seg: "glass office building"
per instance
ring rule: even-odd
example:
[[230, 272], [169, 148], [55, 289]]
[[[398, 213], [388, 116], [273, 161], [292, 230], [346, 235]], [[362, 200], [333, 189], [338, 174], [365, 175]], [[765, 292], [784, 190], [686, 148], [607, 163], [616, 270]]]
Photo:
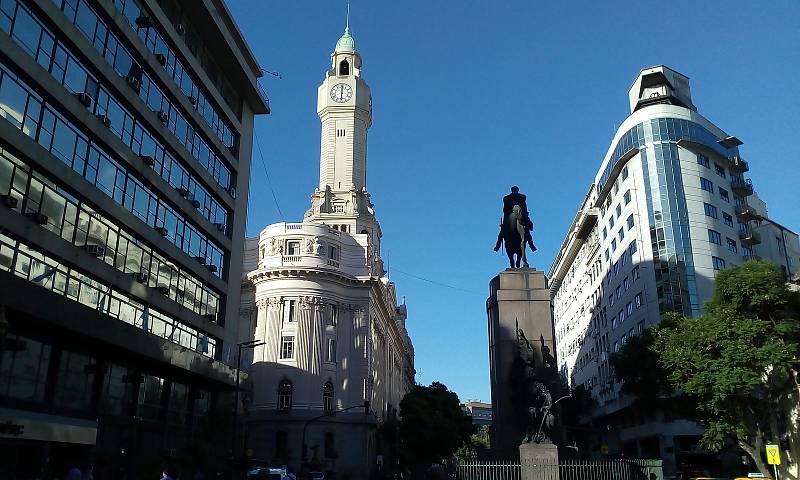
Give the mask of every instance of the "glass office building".
[[788, 277], [795, 274], [800, 257], [797, 234], [771, 220], [750, 179], [745, 177], [750, 168], [739, 152], [741, 141], [726, 133], [699, 114], [691, 99], [688, 78], [664, 65], [643, 69], [629, 91], [631, 114], [619, 128], [552, 265], [550, 275], [559, 368], [571, 386], [584, 386], [598, 403], [591, 416], [597, 433], [582, 446], [585, 454], [665, 459], [665, 474], [681, 470], [685, 464], [713, 468], [716, 460], [696, 446], [702, 428], [665, 409], [639, 409], [632, 398], [621, 393], [608, 357], [649, 326], [659, 322], [664, 313], [673, 311], [696, 317], [711, 294], [717, 271], [753, 258], [766, 258], [782, 266]]
[[254, 115], [269, 113], [268, 101], [256, 82], [262, 73], [222, 0], [118, 0], [111, 2], [80, 0], [5, 0], [0, 3], [0, 426], [0, 476], [64, 475], [67, 467], [94, 465], [94, 478], [159, 474], [164, 462], [190, 462], [211, 470], [217, 458], [231, 454], [218, 446], [230, 430], [240, 283]]

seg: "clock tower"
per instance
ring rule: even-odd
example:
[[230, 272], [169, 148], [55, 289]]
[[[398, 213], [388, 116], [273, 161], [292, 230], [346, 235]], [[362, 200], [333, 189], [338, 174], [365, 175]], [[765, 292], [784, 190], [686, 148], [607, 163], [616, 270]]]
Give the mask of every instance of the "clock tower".
[[317, 112], [321, 122], [321, 143], [319, 184], [312, 196], [312, 208], [307, 212], [305, 221], [324, 223], [338, 230], [353, 234], [368, 234], [374, 247], [378, 248], [381, 234], [367, 189], [367, 132], [372, 123], [372, 100], [369, 87], [361, 76], [362, 60], [350, 31], [349, 21], [331, 56], [331, 66], [318, 90]]

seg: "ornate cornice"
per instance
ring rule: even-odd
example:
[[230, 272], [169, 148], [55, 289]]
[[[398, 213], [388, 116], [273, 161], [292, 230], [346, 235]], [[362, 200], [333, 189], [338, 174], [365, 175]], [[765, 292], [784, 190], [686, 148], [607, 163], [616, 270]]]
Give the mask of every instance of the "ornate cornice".
[[262, 268], [248, 273], [247, 278], [254, 284], [266, 281], [281, 279], [301, 278], [308, 279], [318, 279], [331, 281], [335, 281], [343, 285], [348, 286], [368, 287], [377, 282], [377, 279], [371, 278], [360, 279], [351, 275], [330, 269], [294, 267], [281, 266], [281, 267]]

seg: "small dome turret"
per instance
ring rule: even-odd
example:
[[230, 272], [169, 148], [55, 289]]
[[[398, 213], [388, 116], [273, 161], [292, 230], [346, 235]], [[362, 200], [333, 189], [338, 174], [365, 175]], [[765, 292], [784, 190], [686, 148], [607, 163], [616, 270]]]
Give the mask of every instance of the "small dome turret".
[[355, 41], [350, 32], [349, 25], [348, 25], [345, 30], [343, 35], [337, 42], [335, 50], [335, 53], [356, 52], [356, 46]]

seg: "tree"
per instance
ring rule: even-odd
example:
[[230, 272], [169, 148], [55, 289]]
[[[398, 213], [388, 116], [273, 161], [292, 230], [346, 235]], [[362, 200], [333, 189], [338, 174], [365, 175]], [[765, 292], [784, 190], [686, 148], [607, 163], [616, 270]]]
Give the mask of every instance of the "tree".
[[[765, 444], [769, 442], [779, 443], [790, 452], [794, 463], [800, 458], [798, 431], [798, 354], [800, 350], [800, 294], [790, 291], [784, 282], [783, 274], [775, 265], [762, 261], [750, 261], [741, 266], [723, 270], [716, 276], [714, 295], [705, 306], [705, 312], [697, 318], [674, 318], [653, 331], [654, 340], [649, 348], [655, 354], [672, 387], [680, 390], [696, 402], [695, 418], [707, 427], [701, 441], [710, 450], [719, 450], [727, 439], [735, 439], [741, 448], [750, 455], [763, 474], [770, 472], [762, 458]], [[793, 470], [785, 460], [780, 468], [782, 478], [797, 479], [796, 463]]]
[[429, 387], [418, 385], [404, 397], [400, 404], [400, 418], [399, 433], [401, 448], [400, 455], [405, 465], [426, 466], [451, 456], [469, 438], [472, 431], [471, 420], [461, 409], [458, 397], [455, 393], [448, 390], [446, 386], [438, 382], [434, 382]]
[[472, 433], [462, 445], [458, 449], [455, 453], [456, 458], [462, 463], [465, 463], [476, 459], [479, 451], [485, 450], [490, 448], [489, 431], [489, 425], [484, 425]]

